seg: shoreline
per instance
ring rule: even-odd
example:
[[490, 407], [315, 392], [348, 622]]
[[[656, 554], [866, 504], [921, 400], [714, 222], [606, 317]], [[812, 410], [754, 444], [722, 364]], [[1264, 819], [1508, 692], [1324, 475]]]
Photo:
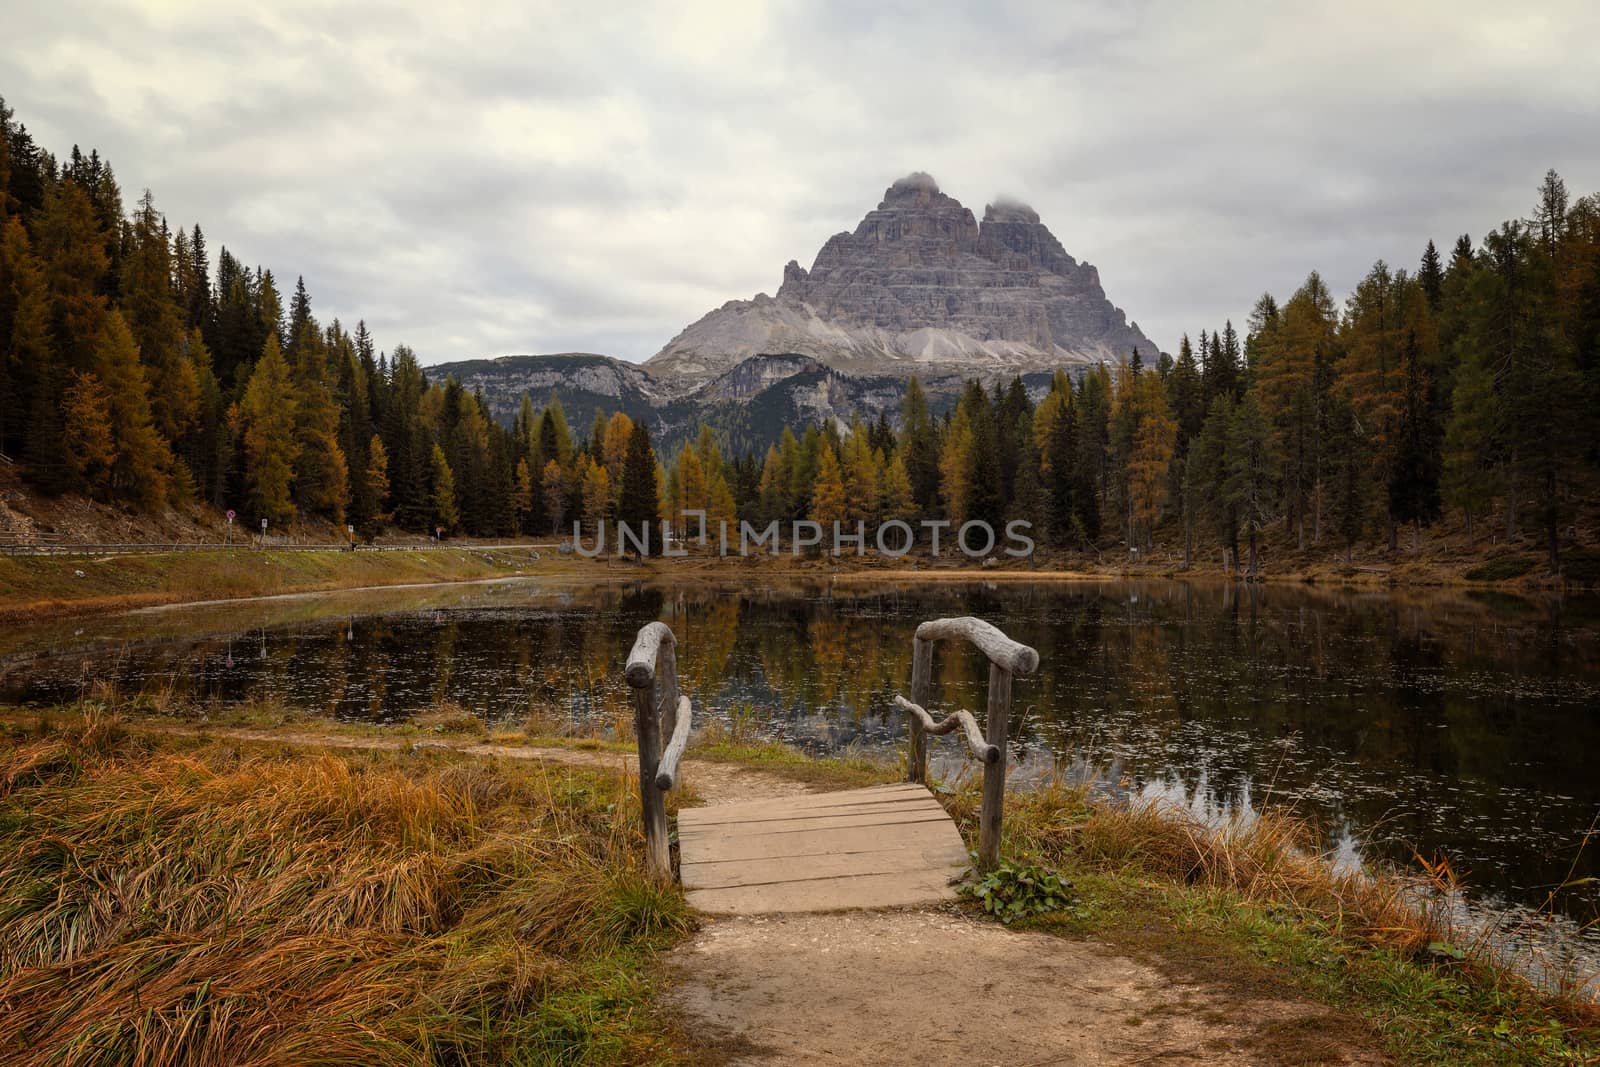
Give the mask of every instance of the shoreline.
[[524, 578], [665, 581], [742, 585], [775, 578], [854, 585], [882, 582], [926, 584], [985, 583], [1093, 584], [1126, 581], [1162, 581], [1389, 590], [1437, 588], [1525, 594], [1563, 594], [1592, 588], [1530, 572], [1495, 580], [1480, 580], [1420, 559], [1380, 567], [1333, 565], [1263, 572], [1250, 577], [1210, 567], [1177, 568], [1154, 564], [1099, 569], [1047, 561], [1043, 567], [997, 566], [885, 563], [873, 557], [654, 557], [641, 561], [550, 556], [532, 560], [537, 547], [499, 543], [402, 554], [241, 548], [230, 552], [0, 557], [0, 621], [10, 622], [203, 606], [331, 593], [483, 583]]
[[[12, 771], [18, 795], [87, 849], [106, 831], [77, 813], [131, 804], [148, 839], [164, 845], [138, 854], [153, 869], [199, 842], [198, 869], [211, 853], [243, 857], [229, 871], [258, 887], [284, 887], [271, 855], [243, 844], [259, 825], [305, 836], [307, 854], [325, 855], [323, 896], [363, 893], [361, 878], [340, 882], [343, 858], [362, 859], [366, 838], [321, 837], [325, 823], [301, 815], [301, 791], [311, 796], [328, 827], [390, 809], [449, 831], [388, 846], [434, 858], [402, 875], [413, 882], [472, 863], [495, 906], [479, 932], [500, 934], [527, 913], [590, 915], [614, 898], [648, 910], [618, 928], [621, 936], [550, 941], [571, 967], [565, 988], [599, 992], [619, 972], [632, 976], [617, 1008], [592, 1015], [581, 1040], [594, 1049], [619, 1033], [662, 1035], [661, 1062], [700, 1062], [709, 1049], [698, 1035], [671, 1025], [682, 994], [704, 979], [682, 961], [707, 941], [740, 932], [742, 920], [693, 915], [676, 885], [646, 889], [632, 747], [626, 741], [545, 735], [537, 718], [495, 730], [446, 707], [393, 726], [342, 725], [291, 712], [196, 719], [196, 708], [150, 716], [112, 704], [82, 703], [50, 709], [0, 709], [0, 770]], [[1054, 873], [1065, 879], [1066, 905], [1003, 926], [969, 899], [940, 911], [938, 923], [1027, 948], [1033, 960], [1151, 968], [1161, 980], [1129, 989], [1099, 1025], [1119, 1031], [1147, 1014], [1192, 1015], [1260, 1053], [1250, 1062], [1483, 1063], [1587, 1062], [1600, 1048], [1600, 1014], [1583, 984], [1543, 994], [1435, 915], [1413, 911], [1387, 880], [1353, 881], [1294, 848], [1304, 830], [1291, 814], [1268, 814], [1252, 831], [1213, 836], [1177, 812], [1100, 805], [1073, 788], [1058, 786], [1007, 794], [1005, 857], [1020, 870]], [[900, 779], [894, 764], [811, 757], [780, 745], [750, 745], [717, 730], [689, 746], [684, 783], [668, 810], [755, 795], [764, 799]], [[819, 954], [804, 967], [819, 967], [868, 923], [905, 921], [906, 911], [862, 912], [785, 919], [821, 935], [784, 951]], [[182, 962], [220, 987], [255, 966], [253, 956], [193, 953]], [[510, 846], [532, 821], [580, 838], [583, 847], [547, 855]], [[935, 794], [970, 843], [976, 833], [978, 802], [973, 783]], [[293, 942], [289, 926], [261, 925], [252, 936], [293, 961], [312, 959], [322, 948]], [[135, 925], [96, 932], [104, 952], [148, 952], [150, 933]], [[229, 1015], [202, 1016], [184, 987], [166, 1007], [226, 1034]], [[29, 991], [26, 1008], [38, 1016], [76, 993], [58, 984]], [[538, 863], [527, 872], [474, 862], [478, 842], [503, 831], [498, 865]], [[990, 968], [1047, 996], [1059, 998], [1057, 985], [1017, 974], [1015, 963]], [[281, 995], [309, 995], [298, 968], [285, 967], [275, 978]], [[454, 806], [465, 782], [482, 788], [483, 800]], [[424, 883], [444, 901], [458, 891], [447, 878]], [[387, 1025], [383, 1003], [360, 1004], [375, 1026]], [[426, 955], [433, 939], [407, 934], [409, 951]], [[757, 982], [768, 963], [759, 955], [741, 964]], [[228, 814], [197, 832], [194, 817], [220, 810]], [[1172, 1003], [1159, 991], [1175, 984], [1194, 993]], [[1331, 1056], [1325, 1028], [1338, 1029], [1341, 1056]], [[744, 1004], [733, 1028], [760, 1025]], [[151, 810], [143, 794], [161, 786], [164, 805]], [[361, 937], [383, 920], [379, 914], [350, 931]], [[506, 1024], [526, 1016], [507, 1002]], [[405, 972], [430, 982], [431, 966]], [[556, 923], [530, 936], [559, 936]]]

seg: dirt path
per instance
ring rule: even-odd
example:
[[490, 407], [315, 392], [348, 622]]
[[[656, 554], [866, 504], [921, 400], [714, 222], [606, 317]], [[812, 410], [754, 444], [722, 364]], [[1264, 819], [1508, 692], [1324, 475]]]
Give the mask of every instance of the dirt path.
[[1287, 1064], [1382, 1063], [1321, 1033], [1331, 1021], [1317, 1006], [1287, 1002], [1240, 1004], [1218, 991], [1172, 981], [1158, 971], [1098, 943], [1016, 932], [950, 909], [756, 917], [713, 921], [671, 956], [668, 1001], [685, 1033], [703, 1046], [708, 1061], [736, 1064], [932, 1065]]
[[[738, 1065], [828, 1064], [843, 1067], [1145, 1065], [1250, 1065], [1377, 1064], [1384, 1059], [1343, 1038], [1340, 1020], [1317, 1005], [1289, 1000], [1263, 1001], [1171, 977], [1100, 942], [1017, 932], [950, 907], [709, 919], [668, 957], [664, 1003], [685, 1039], [693, 1062]], [[368, 750], [447, 749], [465, 754], [625, 770], [634, 757], [625, 753], [438, 739], [389, 738], [289, 730], [143, 726], [150, 729], [300, 746]], [[739, 766], [688, 760], [683, 778], [707, 804], [776, 798], [812, 792], [808, 785]]]
[[[290, 729], [174, 726], [137, 724], [139, 730], [191, 734], [242, 741], [349, 750], [399, 751], [408, 749], [452, 751], [471, 756], [516, 759], [616, 770], [637, 770], [637, 757], [632, 753], [527, 745], [511, 745], [462, 739], [365, 736]], [[704, 804], [777, 798], [813, 792], [808, 785], [768, 773], [728, 764], [689, 759], [684, 761], [684, 779]]]

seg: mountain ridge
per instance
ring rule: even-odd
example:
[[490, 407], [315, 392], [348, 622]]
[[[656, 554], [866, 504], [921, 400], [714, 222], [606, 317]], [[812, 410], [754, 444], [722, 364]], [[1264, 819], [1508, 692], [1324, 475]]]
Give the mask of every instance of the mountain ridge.
[[809, 270], [790, 260], [777, 294], [729, 301], [690, 324], [643, 364], [655, 376], [699, 384], [752, 355], [794, 351], [845, 372], [911, 374], [937, 364], [977, 372], [1044, 370], [1058, 366], [1127, 360], [1136, 346], [1151, 360], [1160, 350], [1105, 295], [1097, 269], [1070, 256], [1029, 205], [1003, 198], [986, 206], [983, 221], [920, 171], [892, 184], [877, 207], [865, 215], [854, 230], [833, 234], [822, 246]]

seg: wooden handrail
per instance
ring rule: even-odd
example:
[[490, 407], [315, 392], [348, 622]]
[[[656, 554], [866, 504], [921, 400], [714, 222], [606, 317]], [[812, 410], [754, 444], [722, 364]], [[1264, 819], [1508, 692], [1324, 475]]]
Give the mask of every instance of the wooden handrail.
[[1002, 667], [1015, 674], [1030, 674], [1038, 668], [1039, 658], [1036, 650], [1011, 639], [991, 623], [975, 617], [956, 617], [927, 621], [918, 626], [915, 635], [917, 641], [929, 641], [963, 639], [974, 645], [988, 657], [992, 664]]
[[940, 736], [953, 732], [958, 726], [962, 728], [972, 755], [982, 763], [988, 764], [997, 762], [1000, 757], [1000, 749], [985, 740], [974, 717], [966, 710], [958, 710], [937, 724], [926, 710], [897, 694], [893, 700], [897, 707], [919, 718], [924, 734]]
[[[979, 869], [990, 870], [998, 866], [1006, 773], [1006, 753], [1014, 674], [1031, 674], [1039, 665], [1038, 651], [1011, 639], [990, 623], [972, 616], [927, 621], [918, 626], [914, 639], [911, 699], [896, 697], [896, 704], [922, 713], [910, 715], [910, 741], [907, 770], [908, 781], [923, 783], [927, 780], [927, 734], [948, 732], [965, 712], [959, 712], [938, 724], [939, 730], [930, 730], [931, 718], [923, 709], [929, 702], [934, 645], [940, 640], [963, 639], [978, 648], [990, 661], [985, 730], [985, 739], [994, 756], [984, 760], [979, 855]], [[975, 752], [974, 740], [969, 732], [968, 742]], [[971, 734], [977, 731], [973, 720]]]
[[660, 760], [656, 777], [657, 788], [662, 792], [670, 791], [676, 783], [681, 759], [688, 743], [692, 710], [688, 696], [679, 695], [675, 727]]
[[[663, 880], [671, 880], [671, 862], [663, 794], [677, 783], [681, 758], [687, 744], [690, 727], [691, 704], [679, 691], [675, 655], [675, 635], [663, 622], [650, 622], [639, 630], [624, 671], [628, 685], [634, 690], [635, 722], [639, 756], [639, 782], [648, 862], [653, 874]], [[663, 735], [669, 739], [664, 754], [660, 745]]]

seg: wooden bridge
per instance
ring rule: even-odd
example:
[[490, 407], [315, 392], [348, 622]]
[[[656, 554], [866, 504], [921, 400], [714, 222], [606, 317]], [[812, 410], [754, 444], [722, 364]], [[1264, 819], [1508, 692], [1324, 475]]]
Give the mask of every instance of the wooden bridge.
[[[929, 621], [918, 627], [914, 641], [911, 698], [896, 696], [895, 703], [911, 720], [907, 781], [896, 785], [680, 810], [678, 822], [679, 868], [688, 903], [705, 912], [727, 914], [837, 910], [925, 904], [950, 899], [968, 870], [968, 853], [954, 822], [926, 787], [927, 737], [961, 730], [973, 755], [985, 766], [978, 866], [993, 867], [999, 858], [1012, 678], [1038, 669], [1038, 654], [982, 620], [967, 617]], [[672, 868], [663, 795], [676, 784], [692, 716], [690, 700], [678, 691], [673, 631], [658, 621], [640, 629], [625, 675], [634, 690], [645, 834], [650, 865], [660, 878], [671, 879]], [[962, 640], [978, 647], [991, 661], [985, 729], [964, 709], [936, 723], [927, 711], [935, 645], [942, 640]]]

